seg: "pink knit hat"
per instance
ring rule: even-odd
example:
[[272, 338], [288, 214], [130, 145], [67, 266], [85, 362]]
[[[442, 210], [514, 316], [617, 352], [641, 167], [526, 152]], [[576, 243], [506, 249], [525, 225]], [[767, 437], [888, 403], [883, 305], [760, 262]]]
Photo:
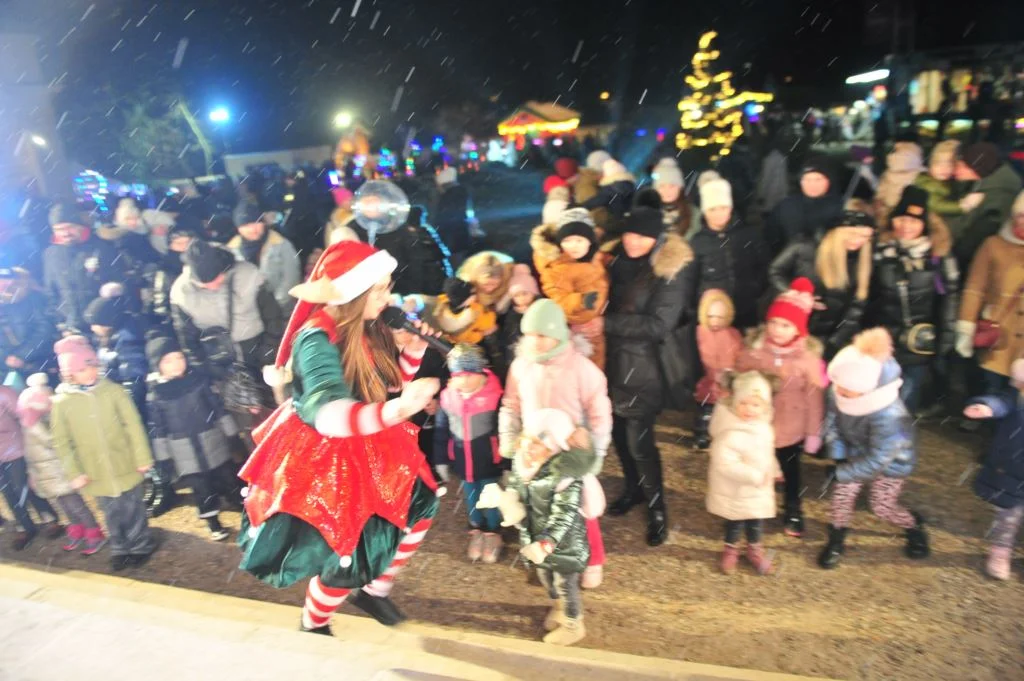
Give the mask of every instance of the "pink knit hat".
[[518, 293], [532, 293], [535, 297], [540, 295], [538, 284], [532, 274], [528, 265], [522, 264], [515, 264], [513, 268], [509, 284], [509, 295], [515, 295]]
[[49, 386], [49, 380], [46, 374], [37, 373], [28, 377], [26, 383], [28, 387], [19, 395], [16, 408], [19, 419], [24, 428], [32, 428], [43, 416], [51, 411], [51, 402], [53, 393]]
[[88, 339], [80, 335], [72, 335], [62, 339], [54, 345], [54, 351], [57, 356], [59, 368], [63, 376], [68, 377], [89, 367], [99, 367], [99, 361], [96, 353]]

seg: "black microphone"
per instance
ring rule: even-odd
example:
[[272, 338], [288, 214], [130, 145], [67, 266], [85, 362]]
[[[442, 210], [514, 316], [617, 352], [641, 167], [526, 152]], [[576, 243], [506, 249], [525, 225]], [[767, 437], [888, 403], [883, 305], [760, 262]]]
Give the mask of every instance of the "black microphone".
[[381, 318], [388, 327], [397, 330], [403, 330], [413, 334], [421, 338], [425, 341], [434, 349], [446, 356], [453, 350], [453, 345], [448, 342], [436, 337], [425, 334], [412, 323], [408, 318], [405, 312], [399, 307], [391, 306], [384, 309], [381, 314]]

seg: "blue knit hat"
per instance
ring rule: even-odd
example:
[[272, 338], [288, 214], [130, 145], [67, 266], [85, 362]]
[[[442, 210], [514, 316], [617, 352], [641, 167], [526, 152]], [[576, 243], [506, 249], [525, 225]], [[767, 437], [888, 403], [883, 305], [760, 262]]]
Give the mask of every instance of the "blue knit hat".
[[482, 349], [478, 346], [466, 343], [458, 343], [447, 356], [447, 364], [449, 371], [453, 374], [466, 373], [483, 374], [488, 366], [488, 361]]

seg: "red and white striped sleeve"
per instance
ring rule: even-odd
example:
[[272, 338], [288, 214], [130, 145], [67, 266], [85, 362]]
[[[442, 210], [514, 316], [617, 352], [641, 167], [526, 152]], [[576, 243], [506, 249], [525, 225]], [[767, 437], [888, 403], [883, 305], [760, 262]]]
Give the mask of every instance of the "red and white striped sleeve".
[[425, 345], [417, 350], [404, 349], [399, 356], [399, 365], [403, 388], [414, 380], [421, 365], [426, 352], [427, 347]]
[[347, 437], [371, 435], [399, 423], [403, 420], [400, 412], [399, 397], [385, 402], [367, 403], [352, 399], [337, 399], [326, 404], [317, 411], [314, 426], [318, 432], [329, 437]]

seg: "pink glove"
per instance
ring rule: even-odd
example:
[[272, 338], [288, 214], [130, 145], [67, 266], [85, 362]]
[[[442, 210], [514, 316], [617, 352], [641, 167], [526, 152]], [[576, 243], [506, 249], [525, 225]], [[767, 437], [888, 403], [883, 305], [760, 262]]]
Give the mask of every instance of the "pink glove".
[[804, 451], [809, 454], [815, 454], [820, 450], [822, 443], [822, 438], [816, 435], [806, 436], [804, 443]]

